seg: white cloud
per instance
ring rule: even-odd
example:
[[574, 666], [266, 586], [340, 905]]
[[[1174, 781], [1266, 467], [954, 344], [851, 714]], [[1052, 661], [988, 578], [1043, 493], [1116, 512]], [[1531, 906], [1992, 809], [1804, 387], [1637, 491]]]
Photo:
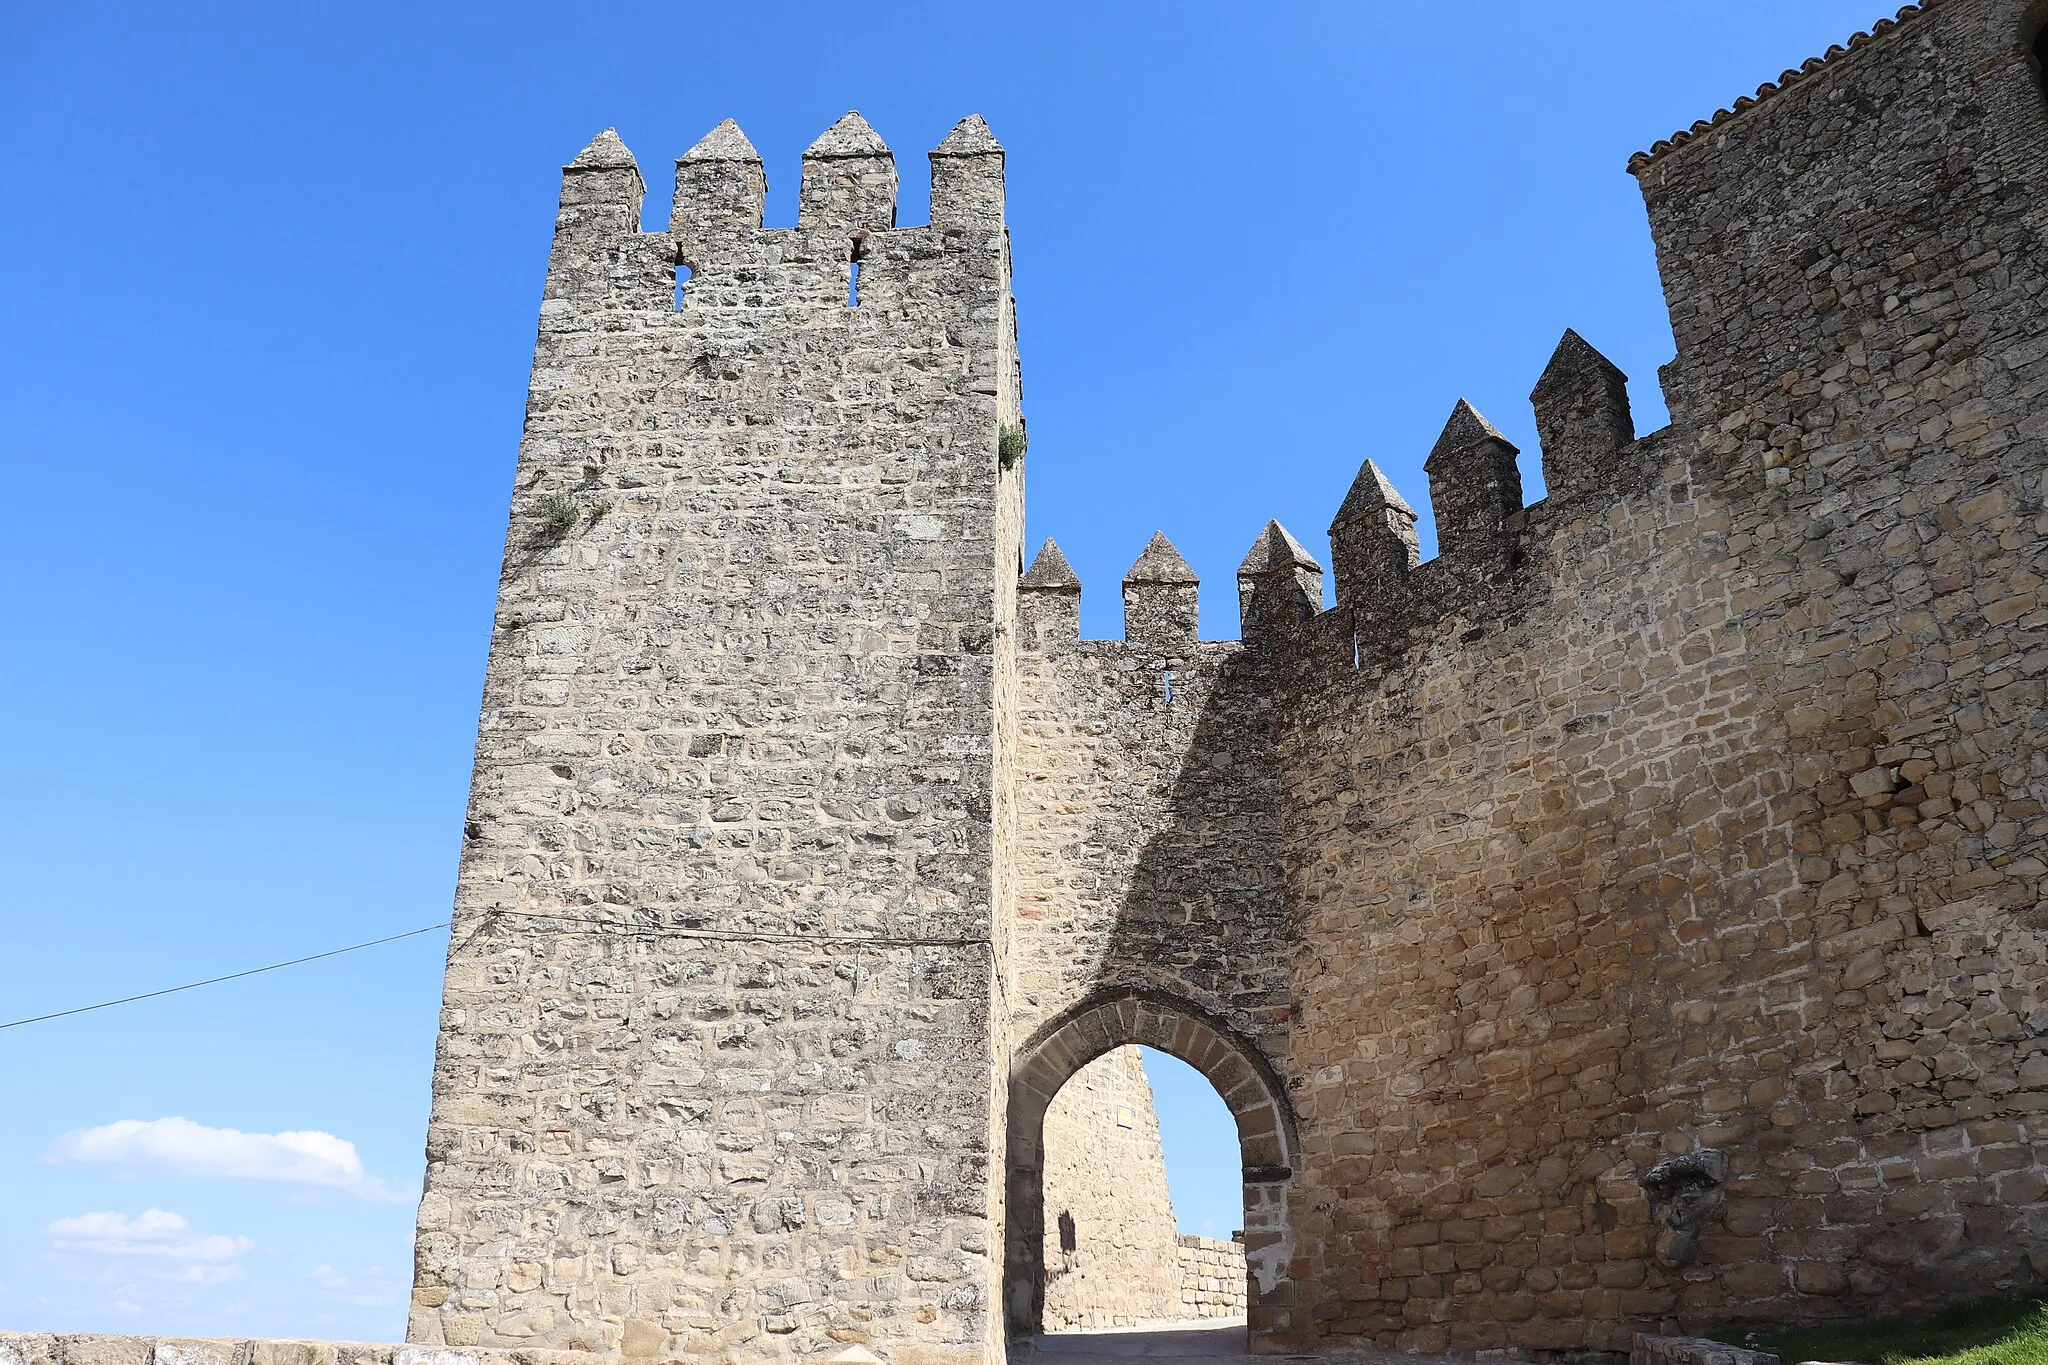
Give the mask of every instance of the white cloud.
[[152, 1207], [131, 1218], [116, 1212], [90, 1212], [54, 1221], [43, 1229], [57, 1251], [112, 1257], [147, 1257], [181, 1264], [175, 1278], [198, 1283], [215, 1283], [232, 1276], [237, 1268], [231, 1264], [254, 1248], [254, 1240], [240, 1236], [195, 1234], [184, 1216]]
[[352, 1143], [324, 1131], [291, 1131], [269, 1134], [208, 1127], [178, 1116], [149, 1121], [126, 1119], [68, 1135], [58, 1141], [49, 1159], [63, 1163], [106, 1167], [119, 1176], [167, 1175], [249, 1180], [343, 1190], [364, 1199], [391, 1200], [395, 1193], [381, 1181], [367, 1175]]

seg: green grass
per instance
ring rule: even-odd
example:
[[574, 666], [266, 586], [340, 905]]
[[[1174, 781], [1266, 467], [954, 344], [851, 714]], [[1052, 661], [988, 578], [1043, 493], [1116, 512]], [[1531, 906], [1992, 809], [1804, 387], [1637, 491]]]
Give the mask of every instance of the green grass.
[[554, 492], [544, 496], [537, 505], [537, 511], [545, 533], [555, 536], [563, 536], [573, 529], [582, 516], [582, 509], [573, 496], [563, 492]]
[[2048, 1365], [2048, 1300], [2038, 1298], [2023, 1300], [1988, 1299], [1946, 1310], [1928, 1319], [1911, 1323], [1858, 1323], [1781, 1332], [1722, 1333], [1717, 1336], [1731, 1344], [1772, 1351], [1788, 1365], [1811, 1360], [1861, 1362], [1865, 1365], [2026, 1365]]

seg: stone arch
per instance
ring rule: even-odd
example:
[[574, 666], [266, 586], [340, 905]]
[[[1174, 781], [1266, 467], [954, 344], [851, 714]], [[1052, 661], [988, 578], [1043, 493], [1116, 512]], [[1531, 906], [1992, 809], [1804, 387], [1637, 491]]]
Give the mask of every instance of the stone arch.
[[1046, 1112], [1057, 1092], [1085, 1065], [1115, 1048], [1133, 1043], [1165, 1052], [1195, 1067], [1209, 1079], [1235, 1118], [1242, 1157], [1250, 1339], [1254, 1350], [1283, 1350], [1296, 1346], [1295, 1289], [1288, 1272], [1294, 1244], [1288, 1216], [1288, 1193], [1300, 1161], [1296, 1120], [1277, 1072], [1252, 1043], [1192, 1004], [1152, 993], [1126, 991], [1090, 999], [1041, 1026], [1014, 1052], [1008, 1094], [1004, 1307], [1009, 1333], [1023, 1337], [1041, 1329], [1044, 1288], [1043, 1132]]

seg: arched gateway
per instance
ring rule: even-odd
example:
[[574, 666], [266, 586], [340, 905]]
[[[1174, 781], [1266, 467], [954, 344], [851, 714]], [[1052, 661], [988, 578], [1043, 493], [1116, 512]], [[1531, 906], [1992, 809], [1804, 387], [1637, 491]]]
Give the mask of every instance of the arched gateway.
[[[2045, 0], [1929, 0], [1636, 158], [1679, 346], [1663, 375], [1672, 425], [1637, 438], [1623, 372], [1569, 333], [1531, 395], [1547, 496], [1525, 507], [1515, 446], [1462, 401], [1425, 461], [1438, 556], [1421, 561], [1415, 510], [1369, 461], [1330, 526], [1331, 608], [1318, 561], [1270, 522], [1236, 572], [1241, 640], [1204, 640], [1196, 571], [1159, 535], [1124, 578], [1122, 639], [1081, 638], [1081, 580], [1052, 546], [1023, 575], [1026, 449], [1000, 143], [973, 117], [932, 150], [928, 224], [898, 226], [894, 154], [856, 113], [804, 153], [795, 227], [764, 227], [767, 168], [736, 124], [721, 124], [678, 162], [666, 228], [643, 230], [646, 181], [616, 132], [602, 133], [564, 169], [490, 653], [435, 1070], [409, 1335], [420, 1346], [799, 1365], [858, 1349], [886, 1365], [985, 1365], [1039, 1316], [1045, 1106], [1080, 1065], [1123, 1043], [1152, 1045], [1202, 1069], [1235, 1112], [1243, 1148], [1253, 1344], [1260, 1349], [1623, 1352], [1638, 1332], [1904, 1312], [2044, 1283], [2048, 1185], [2036, 1177], [2048, 1078], [2044, 792], [2040, 501], [2047, 468]], [[1669, 1153], [1715, 1150], [1733, 1223], [1674, 1254], [1639, 1183]], [[989, 1215], [1007, 1201], [1007, 1249], [995, 1266]]]
[[1009, 1084], [1007, 1139], [1007, 1236], [1004, 1281], [1005, 1311], [1010, 1334], [1021, 1337], [1040, 1330], [1044, 1296], [1044, 1126], [1047, 1109], [1063, 1085], [1088, 1063], [1118, 1047], [1135, 1043], [1182, 1059], [1206, 1076], [1230, 1108], [1238, 1130], [1244, 1182], [1244, 1223], [1250, 1344], [1254, 1350], [1292, 1350], [1294, 1290], [1288, 1271], [1293, 1252], [1286, 1204], [1299, 1153], [1294, 1118], [1276, 1074], [1258, 1052], [1234, 1032], [1187, 1003], [1127, 992], [1088, 1001], [1042, 1026], [1016, 1051]]

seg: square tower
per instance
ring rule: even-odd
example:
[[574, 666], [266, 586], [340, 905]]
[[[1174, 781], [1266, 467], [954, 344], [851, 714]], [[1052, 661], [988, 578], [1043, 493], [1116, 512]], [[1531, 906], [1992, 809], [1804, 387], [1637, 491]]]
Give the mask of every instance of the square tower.
[[1000, 434], [1020, 420], [1000, 144], [972, 117], [933, 152], [932, 224], [897, 229], [893, 156], [858, 114], [848, 114], [805, 153], [798, 227], [764, 230], [761, 158], [729, 121], [680, 160], [668, 231], [640, 230], [644, 180], [623, 142], [607, 130], [565, 169], [523, 434], [475, 761], [440, 1034], [410, 1336], [417, 1343], [618, 1351], [628, 1358], [812, 1359], [858, 1345], [892, 1361], [984, 1360], [993, 1342], [1001, 1233], [991, 1134], [1000, 1130], [995, 928], [1009, 665], [1023, 474], [999, 458]]

